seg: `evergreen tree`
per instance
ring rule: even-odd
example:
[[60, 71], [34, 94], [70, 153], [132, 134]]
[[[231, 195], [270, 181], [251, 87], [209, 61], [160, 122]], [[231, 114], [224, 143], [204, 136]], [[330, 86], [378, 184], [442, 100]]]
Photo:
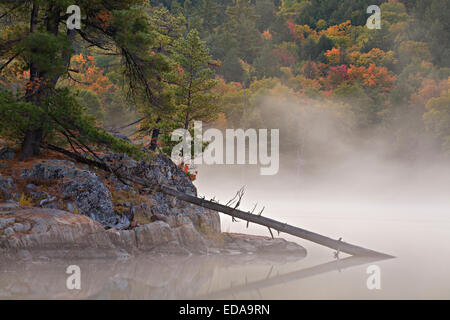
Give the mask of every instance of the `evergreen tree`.
[[[72, 71], [70, 63], [75, 48], [83, 46], [92, 46], [105, 53], [119, 55], [122, 59], [123, 74], [128, 78], [127, 86], [131, 95], [135, 97], [141, 96], [148, 105], [164, 106], [164, 95], [159, 95], [161, 74], [167, 71], [169, 66], [164, 56], [159, 54], [149, 54], [157, 39], [154, 30], [150, 29], [149, 19], [144, 10], [144, 0], [132, 0], [78, 1], [82, 16], [80, 29], [67, 30], [66, 21], [70, 15], [66, 13], [67, 8], [73, 2], [60, 0], [39, 0], [15, 2], [1, 0], [0, 5], [4, 14], [1, 19], [14, 21], [7, 29], [3, 30], [0, 39], [0, 53], [2, 60], [1, 71], [13, 66], [20, 73], [29, 72], [24, 94], [15, 98], [20, 102], [13, 102], [9, 93], [2, 93], [4, 98], [0, 107], [2, 114], [2, 126], [22, 126], [16, 130], [18, 140], [22, 140], [22, 160], [39, 154], [41, 145], [50, 137], [56, 135], [55, 128], [59, 128], [56, 134], [65, 136], [68, 140], [75, 139], [95, 140], [109, 145], [113, 144], [111, 139], [106, 139], [107, 135], [87, 125], [88, 121], [75, 123], [86, 119], [75, 116], [73, 110], [81, 111], [68, 90], [58, 87], [59, 80], [71, 76]], [[65, 124], [71, 126], [71, 130], [64, 128]], [[55, 109], [56, 101], [60, 109]], [[61, 115], [65, 119], [57, 119]], [[66, 110], [62, 115], [60, 110]]]
[[199, 14], [202, 18], [202, 25], [204, 29], [205, 34], [207, 34], [213, 32], [214, 28], [218, 26], [220, 21], [218, 21], [218, 17], [220, 16], [220, 5], [214, 0], [202, 0], [201, 5], [199, 10]]
[[157, 128], [153, 131], [152, 138], [152, 144], [156, 147], [158, 139], [163, 142], [162, 152], [170, 154], [174, 144], [171, 140], [171, 134], [175, 129], [182, 128], [192, 132], [194, 121], [203, 121], [208, 122], [216, 119], [219, 111], [218, 106], [218, 96], [211, 91], [218, 82], [214, 79], [214, 73], [209, 65], [213, 63], [211, 56], [205, 42], [200, 40], [198, 33], [194, 28], [185, 37], [181, 37], [173, 42], [173, 52], [171, 57], [172, 65], [171, 71], [165, 75], [164, 81], [168, 83], [173, 99], [170, 109], [166, 108], [163, 113], [158, 113], [157, 117], [150, 115], [146, 116], [141, 128]]
[[218, 110], [216, 102], [217, 96], [211, 93], [211, 89], [215, 86], [217, 82], [214, 78], [214, 72], [208, 65], [212, 60], [205, 42], [200, 40], [198, 33], [195, 29], [192, 29], [185, 38], [181, 38], [175, 42], [173, 60], [176, 65], [175, 72], [171, 74], [168, 78], [173, 87], [175, 93], [176, 115], [175, 119], [187, 130], [190, 129], [193, 121], [210, 121], [216, 118]]
[[246, 61], [252, 63], [255, 58], [257, 57], [262, 45], [262, 40], [257, 25], [258, 16], [255, 11], [254, 7], [249, 0], [235, 0], [234, 5], [230, 6], [226, 9], [226, 13], [229, 19], [223, 27], [223, 32], [225, 32], [232, 36], [237, 42], [240, 57]]

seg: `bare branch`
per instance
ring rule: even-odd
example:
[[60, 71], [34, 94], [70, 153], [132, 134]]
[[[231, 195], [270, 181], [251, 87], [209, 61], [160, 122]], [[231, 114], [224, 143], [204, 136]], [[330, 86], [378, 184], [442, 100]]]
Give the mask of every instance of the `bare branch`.
[[261, 216], [265, 208], [264, 206], [260, 212], [259, 212], [258, 216]]
[[15, 10], [19, 8], [28, 1], [20, 1], [20, 3], [19, 3], [8, 11], [7, 11], [0, 16], [0, 19], [4, 18], [6, 16], [11, 13]]
[[271, 235], [272, 239], [274, 239], [274, 237], [272, 231], [270, 227], [268, 227], [268, 229]]
[[8, 60], [7, 62], [0, 67], [0, 72], [10, 64], [21, 52], [19, 52], [17, 53], [9, 59]]

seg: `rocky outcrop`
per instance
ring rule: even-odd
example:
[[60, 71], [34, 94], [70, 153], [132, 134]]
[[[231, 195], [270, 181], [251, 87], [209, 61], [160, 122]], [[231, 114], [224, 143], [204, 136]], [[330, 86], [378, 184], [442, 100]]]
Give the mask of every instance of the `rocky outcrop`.
[[288, 254], [299, 257], [305, 256], [307, 252], [300, 246], [281, 239], [273, 240], [265, 237], [249, 236], [233, 234], [215, 234], [215, 237], [201, 233], [190, 219], [181, 217], [172, 217], [166, 221], [157, 221], [129, 230], [104, 229], [101, 224], [83, 215], [78, 215], [55, 209], [45, 209], [41, 208], [23, 209], [11, 206], [3, 206], [4, 210], [0, 212], [0, 249], [5, 257], [14, 257], [18, 254], [36, 257], [52, 259], [57, 258], [101, 258], [126, 256], [144, 252], [148, 252], [164, 254], [243, 254]]
[[[36, 161], [30, 169], [23, 169], [20, 178], [26, 181], [36, 181], [53, 186], [44, 192], [37, 192], [35, 184], [28, 184], [29, 187], [27, 191], [33, 199], [39, 199], [39, 205], [48, 208], [62, 209], [86, 215], [102, 224], [106, 228], [127, 229], [133, 220], [134, 214], [141, 212], [149, 219], [154, 215], [175, 216], [179, 215], [188, 216], [195, 220], [197, 216], [210, 215], [211, 211], [173, 198], [162, 193], [144, 189], [140, 190], [124, 184], [113, 175], [107, 175], [102, 172], [102, 176], [90, 170], [88, 166], [78, 165], [70, 161], [60, 160]], [[187, 194], [196, 195], [197, 191], [189, 177], [185, 174], [168, 158], [161, 155], [150, 161], [136, 161], [125, 155], [111, 153], [104, 156], [104, 160], [132, 176], [142, 177], [153, 183], [171, 186]], [[142, 195], [145, 201], [124, 201], [120, 203], [114, 203], [112, 192], [121, 192], [126, 194], [128, 198], [138, 198], [137, 195]], [[0, 177], [0, 190], [11, 193], [14, 188], [14, 181], [12, 177]], [[123, 207], [127, 210], [116, 211], [114, 207]]]
[[223, 233], [223, 245], [218, 247], [221, 252], [226, 252], [230, 254], [245, 254], [250, 253], [264, 256], [268, 258], [273, 256], [275, 261], [279, 256], [290, 256], [293, 258], [300, 258], [306, 256], [306, 249], [295, 243], [287, 241], [281, 238], [277, 238], [273, 239], [269, 237], [239, 234], [227, 233]]
[[71, 251], [69, 255], [74, 256], [73, 249], [82, 252], [95, 251], [95, 257], [115, 256], [124, 252], [133, 253], [138, 250], [143, 251], [163, 250], [169, 253], [174, 252], [186, 252], [186, 248], [193, 253], [206, 253], [206, 244], [202, 237], [191, 223], [172, 228], [169, 224], [159, 221], [129, 230], [105, 230], [101, 224], [83, 215], [77, 215], [55, 209], [32, 208], [23, 210], [11, 211], [0, 214], [0, 248], [13, 252], [24, 250], [29, 250], [40, 253], [45, 252], [53, 257], [64, 256], [67, 251]]
[[[127, 155], [121, 154], [110, 153], [104, 157], [104, 160], [114, 164], [114, 169], [120, 169], [126, 175], [144, 178], [151, 183], [167, 185], [187, 194], [197, 196], [197, 191], [190, 178], [168, 158], [162, 155], [159, 155], [150, 161], [137, 161], [130, 159]], [[148, 190], [146, 196], [152, 204], [152, 213], [168, 216], [175, 215], [194, 215], [203, 214], [209, 210], [175, 199], [161, 192], [153, 192], [153, 190]], [[132, 191], [132, 189], [118, 180], [115, 176], [111, 176], [110, 178], [114, 187], [119, 190]]]
[[[35, 180], [54, 181], [59, 180], [58, 188], [65, 201], [75, 210], [90, 217], [94, 220], [99, 222], [105, 227], [110, 227], [116, 225], [118, 218], [113, 209], [112, 194], [105, 184], [95, 173], [77, 167], [73, 162], [61, 160], [51, 160], [49, 161], [42, 161], [36, 162], [30, 170], [24, 169], [21, 175], [24, 179]], [[56, 198], [52, 201], [48, 201], [53, 197], [49, 196], [46, 201], [41, 202], [45, 207], [58, 206], [52, 203]]]
[[[42, 257], [48, 259], [70, 257], [95, 258], [124, 257], [145, 252], [169, 254], [173, 253], [190, 254], [198, 254], [223, 253], [232, 255], [241, 253], [256, 254], [270, 254], [282, 251], [299, 256], [305, 256], [303, 247], [278, 239], [274, 240], [262, 237], [248, 237], [221, 233], [219, 213], [190, 204], [151, 189], [144, 189], [125, 184], [112, 175], [68, 160], [37, 160], [22, 167], [14, 167], [14, 161], [6, 161], [9, 167], [1, 170], [5, 175], [0, 175], [0, 249], [5, 258], [24, 260]], [[149, 161], [136, 161], [125, 155], [107, 153], [101, 157], [114, 168], [129, 175], [144, 178], [151, 183], [167, 185], [189, 195], [197, 195], [197, 191], [190, 178], [168, 158], [160, 155]]]
[[[125, 154], [108, 153], [107, 155], [103, 156], [103, 160], [113, 164], [114, 169], [121, 169], [122, 172], [131, 176], [136, 176], [144, 178], [152, 183], [168, 185], [173, 187], [180, 191], [193, 195], [197, 195], [197, 191], [190, 178], [167, 157], [162, 155], [158, 155], [154, 158], [148, 161], [135, 161]], [[115, 180], [115, 187], [125, 189], [130, 188], [117, 180]]]

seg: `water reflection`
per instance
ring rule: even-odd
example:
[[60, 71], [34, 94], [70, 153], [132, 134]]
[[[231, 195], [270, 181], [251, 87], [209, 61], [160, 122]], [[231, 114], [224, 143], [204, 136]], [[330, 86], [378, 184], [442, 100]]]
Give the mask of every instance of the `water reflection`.
[[359, 266], [383, 260], [391, 259], [394, 257], [388, 256], [360, 257], [352, 256], [342, 259], [338, 259], [325, 263], [280, 275], [271, 276], [273, 268], [269, 270], [271, 271], [265, 279], [248, 283], [234, 287], [209, 293], [206, 295], [195, 297], [199, 299], [219, 299], [228, 298], [244, 292], [255, 291], [260, 294], [260, 289], [284, 284], [290, 282], [315, 276], [333, 271], [341, 271], [348, 268]]
[[[312, 267], [300, 268], [296, 271], [279, 273], [288, 266], [292, 268], [305, 262], [284, 256], [263, 256], [241, 255], [230, 256], [219, 255], [215, 256], [192, 256], [188, 257], [170, 256], [163, 257], [143, 256], [127, 260], [108, 261], [102, 260], [91, 260], [47, 262], [37, 262], [20, 265], [0, 266], [0, 299], [211, 299], [234, 298], [238, 295], [243, 299], [256, 297], [265, 298], [260, 289], [284, 284], [322, 274], [374, 262], [385, 258], [381, 257], [364, 258], [353, 257], [322, 263]], [[69, 275], [65, 273], [67, 266], [75, 264], [81, 267], [81, 290], [67, 290], [66, 282]]]

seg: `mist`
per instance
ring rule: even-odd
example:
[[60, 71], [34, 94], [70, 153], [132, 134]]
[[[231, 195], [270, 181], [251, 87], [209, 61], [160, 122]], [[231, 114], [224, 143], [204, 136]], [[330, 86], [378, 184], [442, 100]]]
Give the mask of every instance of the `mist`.
[[[439, 296], [445, 288], [443, 284], [450, 280], [447, 270], [449, 264], [450, 222], [450, 167], [448, 161], [433, 144], [425, 139], [406, 155], [401, 151], [405, 147], [395, 140], [395, 132], [387, 128], [368, 131], [355, 126], [350, 130], [342, 125], [342, 118], [337, 117], [329, 108], [318, 109], [317, 105], [299, 106], [295, 126], [292, 116], [294, 103], [277, 103], [269, 98], [264, 106], [278, 113], [281, 109], [287, 113], [278, 115], [278, 120], [290, 115], [289, 122], [280, 128], [280, 170], [275, 176], [260, 176], [257, 165], [199, 166], [196, 184], [200, 195], [226, 202], [244, 185], [246, 192], [239, 209], [250, 210], [258, 203], [257, 212], [265, 206], [263, 215], [306, 229], [396, 256], [395, 260], [381, 263], [382, 269], [389, 274], [392, 291], [385, 292], [379, 297], [390, 298], [408, 295], [413, 286], [422, 285], [431, 290], [423, 293], [425, 297]], [[266, 228], [250, 224], [248, 229], [244, 221], [232, 222], [230, 217], [222, 215], [222, 231], [248, 233], [271, 236]], [[317, 245], [285, 234], [279, 236], [299, 243], [307, 248], [309, 262], [327, 261], [332, 257], [329, 251]], [[268, 116], [266, 123], [278, 124], [276, 120], [266, 108], [262, 113]]]

